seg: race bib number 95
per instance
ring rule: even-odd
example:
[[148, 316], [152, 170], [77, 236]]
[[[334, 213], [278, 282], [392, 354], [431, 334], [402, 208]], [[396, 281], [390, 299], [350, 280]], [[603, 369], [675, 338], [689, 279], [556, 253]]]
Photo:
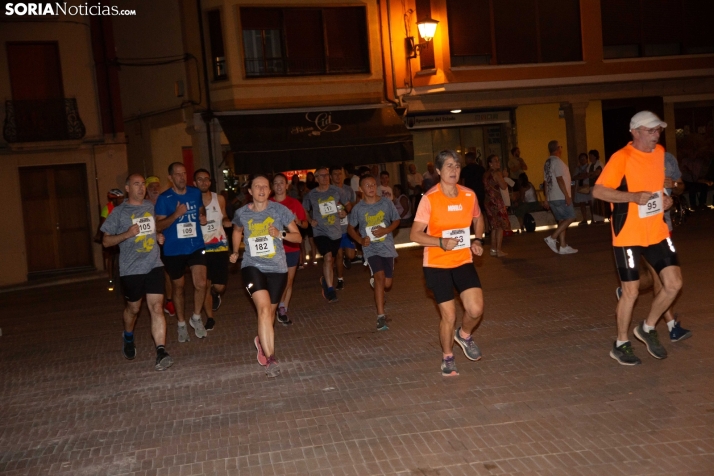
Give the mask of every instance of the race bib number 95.
[[645, 205], [638, 205], [639, 218], [644, 218], [659, 214], [663, 212], [663, 200], [662, 191], [657, 191], [659, 192], [654, 192], [648, 201]]

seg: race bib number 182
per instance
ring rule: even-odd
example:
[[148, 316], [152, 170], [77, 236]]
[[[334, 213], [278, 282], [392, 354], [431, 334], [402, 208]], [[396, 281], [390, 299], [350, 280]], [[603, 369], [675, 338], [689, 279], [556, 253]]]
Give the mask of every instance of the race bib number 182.
[[248, 239], [249, 243], [250, 251], [251, 256], [256, 257], [261, 257], [270, 255], [275, 254], [275, 248], [273, 238], [274, 237], [267, 235], [264, 236], [252, 237]]

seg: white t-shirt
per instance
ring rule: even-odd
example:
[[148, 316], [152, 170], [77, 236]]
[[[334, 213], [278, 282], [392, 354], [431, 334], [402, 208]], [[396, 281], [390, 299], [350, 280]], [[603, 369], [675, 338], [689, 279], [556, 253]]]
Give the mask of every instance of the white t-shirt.
[[355, 174], [355, 175], [352, 176], [350, 181], [350, 185], [352, 189], [355, 193], [359, 191], [359, 176]]
[[566, 200], [557, 182], [557, 177], [562, 177], [569, 198], [570, 197], [571, 179], [571, 175], [565, 163], [559, 158], [555, 156], [550, 156], [544, 166], [544, 177], [547, 187], [547, 200], [549, 201]]
[[382, 197], [388, 199], [389, 201], [393, 201], [393, 193], [392, 188], [388, 186], [384, 186], [380, 185], [381, 186], [378, 186], [377, 194]]
[[408, 182], [411, 187], [421, 186], [422, 184], [423, 178], [421, 173], [417, 172], [413, 173], [415, 174], [408, 174], [407, 176]]

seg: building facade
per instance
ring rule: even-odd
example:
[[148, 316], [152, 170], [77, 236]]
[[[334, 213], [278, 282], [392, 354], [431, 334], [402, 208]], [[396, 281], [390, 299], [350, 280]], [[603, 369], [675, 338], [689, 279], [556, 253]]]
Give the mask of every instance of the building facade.
[[3, 264], [0, 276], [0, 287], [33, 279], [86, 270], [97, 270], [103, 268], [101, 246], [93, 242], [101, 208], [107, 201], [107, 191], [113, 188], [123, 189], [127, 172], [127, 157], [116, 71], [110, 60], [113, 48], [111, 22], [97, 18], [58, 16], [35, 18], [2, 16], [0, 23], [0, 95], [4, 100], [0, 113], [3, 130], [0, 140], [0, 195], [5, 206], [7, 224], [0, 240], [0, 260]]

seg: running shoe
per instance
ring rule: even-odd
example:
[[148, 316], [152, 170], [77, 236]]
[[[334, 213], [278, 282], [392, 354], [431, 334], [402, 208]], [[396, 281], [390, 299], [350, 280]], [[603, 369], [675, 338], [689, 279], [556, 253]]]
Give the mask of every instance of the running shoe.
[[336, 290], [343, 290], [344, 288], [344, 280], [340, 279], [337, 280]]
[[616, 348], [616, 343], [617, 342], [613, 343], [613, 347], [610, 352], [610, 356], [620, 364], [628, 366], [632, 366], [641, 364], [641, 360], [634, 354], [631, 344], [628, 340], [620, 346]]
[[377, 318], [377, 329], [378, 331], [387, 330], [389, 329], [386, 323], [386, 316], [381, 316]]
[[136, 348], [135, 343], [133, 339], [131, 341], [127, 341], [123, 334], [123, 356], [128, 360], [133, 360], [136, 356]]
[[327, 299], [329, 303], [333, 303], [338, 301], [338, 299], [336, 291], [334, 289], [332, 290], [327, 292]]
[[352, 262], [351, 261], [347, 256], [346, 254], [347, 253], [343, 254], [343, 264], [345, 269], [351, 269]]
[[265, 371], [266, 376], [270, 378], [274, 378], [280, 375], [280, 370], [279, 365], [277, 361], [274, 356], [270, 356], [267, 360]]
[[645, 323], [640, 323], [634, 330], [634, 336], [645, 344], [648, 352], [654, 357], [658, 359], [663, 359], [667, 357], [667, 352], [666, 350], [659, 341], [657, 331], [654, 329], [648, 332], [644, 332], [643, 325]]
[[155, 370], [162, 371], [168, 369], [173, 363], [173, 359], [169, 355], [164, 349], [160, 349], [157, 353], [156, 363], [155, 366]]
[[565, 247], [561, 247], [559, 251], [559, 254], [574, 254], [578, 252], [578, 250], [571, 247], [572, 246], [566, 245]]
[[454, 356], [450, 356], [442, 360], [441, 369], [442, 376], [448, 377], [449, 376], [457, 376], [459, 375], [458, 371], [456, 367]]
[[461, 326], [455, 330], [454, 339], [462, 348], [467, 358], [473, 361], [477, 361], [481, 359], [482, 355], [480, 350], [473, 340], [471, 335], [465, 339], [460, 336]]
[[622, 289], [621, 287], [617, 287], [616, 290], [616, 296], [618, 301], [620, 300], [623, 293]]
[[187, 326], [183, 325], [185, 326], [178, 326], [178, 340], [181, 344], [182, 343], [190, 341], [190, 338], [188, 334]]
[[222, 300], [221, 295], [212, 291], [211, 290], [212, 302], [212, 309], [214, 312], [218, 310], [222, 304]]
[[292, 321], [290, 320], [284, 307], [280, 307], [277, 312], [276, 315], [277, 321], [286, 326], [292, 324]]
[[254, 339], [254, 344], [257, 350], [257, 359], [258, 363], [262, 366], [266, 366], [268, 362], [268, 360], [264, 353], [258, 336], [257, 335]]
[[[675, 320], [675, 324], [670, 332], [670, 342], [678, 342], [690, 338], [692, 335], [691, 331], [683, 328], [680, 326], [679, 322]], [[676, 320], [676, 314], [675, 317]]]
[[210, 331], [214, 329], [215, 325], [215, 320], [212, 318], [208, 318], [204, 327], [205, 327], [206, 331]]
[[364, 255], [356, 255], [351, 261], [352, 264], [358, 264], [363, 263], [365, 262], [363, 256]]
[[166, 300], [164, 307], [164, 312], [168, 313], [171, 316], [175, 316], [176, 313], [174, 304], [172, 300]]
[[489, 251], [490, 255], [493, 256], [497, 256], [498, 252], [495, 248], [491, 248]]
[[189, 321], [192, 328], [194, 328], [196, 337], [200, 338], [204, 338], [207, 336], [207, 332], [201, 319], [194, 319], [192, 316]]
[[545, 242], [551, 250], [555, 253], [559, 254], [557, 246], [557, 241], [550, 236], [549, 236], [544, 239]]

